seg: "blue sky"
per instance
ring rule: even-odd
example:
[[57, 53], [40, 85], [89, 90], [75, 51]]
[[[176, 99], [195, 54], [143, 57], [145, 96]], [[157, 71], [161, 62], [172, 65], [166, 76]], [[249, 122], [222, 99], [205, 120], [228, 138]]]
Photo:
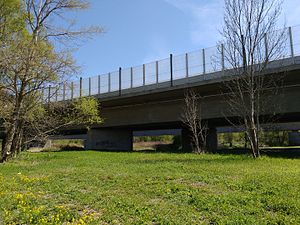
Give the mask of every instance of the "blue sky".
[[[82, 44], [75, 53], [74, 57], [81, 69], [81, 73], [83, 77], [98, 75], [117, 70], [120, 67], [125, 68], [168, 57], [170, 53], [179, 54], [207, 47], [214, 46], [220, 38], [218, 31], [222, 26], [223, 0], [116, 0], [90, 0], [90, 8], [84, 11], [80, 11], [76, 13], [76, 19], [80, 26], [91, 25], [97, 25], [105, 28], [105, 33], [98, 35]], [[283, 7], [282, 21], [286, 21], [287, 26], [300, 25], [300, 19], [299, 21], [300, 7], [299, 0], [285, 0]]]

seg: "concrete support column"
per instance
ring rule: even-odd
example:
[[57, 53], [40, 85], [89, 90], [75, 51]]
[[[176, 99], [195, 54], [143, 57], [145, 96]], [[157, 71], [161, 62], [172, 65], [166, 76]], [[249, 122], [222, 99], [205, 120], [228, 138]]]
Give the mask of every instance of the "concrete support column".
[[93, 129], [89, 130], [87, 135], [87, 139], [85, 143], [85, 149], [90, 150], [97, 150], [118, 151], [132, 151], [133, 149], [133, 135], [131, 130], [121, 129], [106, 129], [102, 128], [104, 129]]
[[207, 136], [207, 148], [208, 152], [212, 152], [213, 153], [217, 151], [218, 146], [217, 129], [214, 127], [210, 128], [209, 128]]
[[191, 152], [193, 151], [192, 144], [192, 135], [189, 129], [185, 128], [182, 128], [181, 133], [182, 149], [185, 152]]
[[300, 132], [296, 131], [292, 131], [294, 132], [289, 132], [288, 136], [289, 146], [299, 146], [300, 144]]

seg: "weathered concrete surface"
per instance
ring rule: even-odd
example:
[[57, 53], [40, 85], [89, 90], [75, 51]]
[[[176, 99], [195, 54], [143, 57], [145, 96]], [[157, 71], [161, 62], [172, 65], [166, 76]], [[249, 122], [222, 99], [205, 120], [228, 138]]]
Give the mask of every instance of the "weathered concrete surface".
[[[145, 103], [114, 106], [102, 106], [102, 116], [104, 119], [104, 123], [100, 127], [113, 127], [138, 126], [152, 124], [179, 123], [180, 124], [183, 106], [183, 96], [171, 100], [151, 101], [145, 101]], [[269, 114], [300, 114], [300, 86], [298, 87], [292, 87], [286, 88], [282, 94], [273, 97], [274, 104], [270, 103]], [[209, 120], [224, 119], [224, 115], [230, 117], [237, 116], [230, 113], [224, 96], [218, 95], [206, 97], [203, 102], [202, 118]], [[278, 105], [278, 107], [271, 107]], [[279, 100], [281, 104], [278, 104]], [[160, 129], [159, 126], [156, 128]]]
[[193, 147], [192, 146], [192, 135], [190, 131], [186, 128], [183, 128], [181, 132], [182, 148], [184, 152], [192, 152]]
[[288, 136], [289, 142], [289, 146], [300, 146], [300, 132], [290, 132]]
[[132, 132], [131, 130], [119, 129], [90, 129], [87, 134], [87, 138], [85, 142], [85, 149], [94, 150], [99, 150], [120, 151], [132, 151], [133, 143], [133, 139]]
[[210, 128], [209, 128], [207, 136], [207, 147], [208, 151], [213, 153], [217, 150], [218, 146], [218, 142], [217, 129], [214, 127]]

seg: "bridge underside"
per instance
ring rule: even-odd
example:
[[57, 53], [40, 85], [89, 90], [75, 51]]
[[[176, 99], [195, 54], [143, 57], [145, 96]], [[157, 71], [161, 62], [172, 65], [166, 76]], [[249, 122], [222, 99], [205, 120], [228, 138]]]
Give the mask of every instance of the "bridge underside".
[[[104, 120], [103, 124], [93, 126], [88, 132], [86, 144], [86, 148], [91, 149], [116, 150], [121, 150], [128, 151], [132, 150], [132, 136], [134, 131], [145, 130], [182, 129], [183, 148], [190, 149], [190, 136], [186, 129], [181, 122], [184, 94], [187, 88], [194, 87], [200, 95], [204, 97], [202, 101], [202, 118], [207, 120], [210, 132], [208, 137], [209, 147], [212, 151], [217, 146], [217, 128], [231, 125], [228, 120], [237, 122], [237, 115], [231, 114], [226, 102], [226, 98], [220, 91], [224, 80], [215, 80], [214, 82], [208, 81], [194, 82], [190, 84], [181, 85], [167, 88], [157, 91], [147, 91], [137, 94], [131, 94], [98, 99], [101, 101], [101, 115]], [[272, 103], [271, 101], [266, 115], [275, 115], [275, 122], [280, 127], [280, 123], [289, 123], [300, 122], [300, 68], [294, 68], [290, 70], [284, 70], [281, 72], [286, 74], [284, 82], [284, 87], [282, 92], [276, 96], [272, 96]]]

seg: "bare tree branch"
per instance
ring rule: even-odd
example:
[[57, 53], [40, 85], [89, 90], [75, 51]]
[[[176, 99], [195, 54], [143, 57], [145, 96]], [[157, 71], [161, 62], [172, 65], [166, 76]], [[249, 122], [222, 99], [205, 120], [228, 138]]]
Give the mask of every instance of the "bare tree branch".
[[222, 35], [225, 41], [224, 50], [225, 64], [228, 65], [232, 72], [232, 79], [223, 84], [228, 94], [227, 102], [229, 106], [229, 115], [238, 115], [240, 123], [244, 125], [254, 158], [260, 156], [259, 136], [261, 132], [262, 115], [265, 115], [270, 109], [271, 105], [270, 96], [278, 91], [280, 85], [283, 77], [277, 74], [271, 75], [266, 75], [265, 72], [270, 65], [270, 61], [277, 60], [282, 58], [286, 40], [286, 29], [277, 30], [276, 24], [281, 11], [282, 0], [225, 0], [225, 6], [224, 25]]
[[206, 142], [208, 129], [207, 124], [202, 119], [202, 100], [201, 96], [196, 93], [193, 89], [189, 89], [185, 94], [184, 103], [183, 114], [182, 112], [181, 121], [183, 122], [190, 132], [192, 141], [192, 147], [194, 152], [198, 153], [202, 153], [206, 152], [206, 148], [207, 146]]

